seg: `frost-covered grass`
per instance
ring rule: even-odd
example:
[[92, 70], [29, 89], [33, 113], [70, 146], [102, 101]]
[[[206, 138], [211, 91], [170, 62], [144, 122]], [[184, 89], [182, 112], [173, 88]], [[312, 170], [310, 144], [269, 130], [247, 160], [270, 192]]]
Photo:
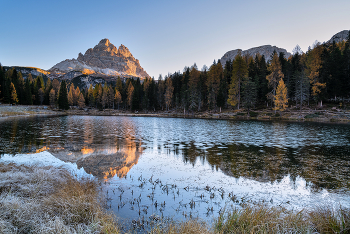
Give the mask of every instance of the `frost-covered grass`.
[[340, 208], [335, 209], [325, 206], [317, 208], [311, 211], [303, 210], [298, 212], [294, 211], [289, 211], [281, 207], [253, 206], [248, 205], [240, 209], [233, 209], [220, 215], [216, 221], [215, 228], [215, 232], [220, 233], [350, 233], [350, 210], [345, 210]]
[[120, 233], [114, 216], [110, 214], [102, 207], [103, 201], [98, 190], [98, 185], [95, 181], [85, 178], [78, 179], [65, 169], [60, 167], [31, 165], [17, 165], [13, 163], [0, 163], [0, 233]]
[[[0, 167], [0, 233], [120, 233], [115, 217], [103, 208], [104, 201], [99, 190], [99, 185], [88, 177], [75, 177], [67, 168], [32, 164], [18, 164], [1, 162]], [[159, 222], [148, 232], [154, 234], [166, 233], [170, 234], [177, 233], [259, 233], [350, 233], [350, 210], [341, 208], [335, 209], [324, 205], [312, 210], [303, 210], [299, 212], [287, 210], [282, 207], [272, 207], [261, 205], [247, 205], [240, 208], [234, 208], [223, 213], [218, 217], [213, 227], [199, 220], [190, 220], [182, 222], [170, 221]]]
[[208, 234], [213, 233], [212, 231], [207, 224], [198, 220], [193, 219], [189, 219], [189, 220], [181, 222], [165, 222], [158, 226], [153, 228], [149, 233], [152, 234], [175, 234], [179, 233], [186, 234]]

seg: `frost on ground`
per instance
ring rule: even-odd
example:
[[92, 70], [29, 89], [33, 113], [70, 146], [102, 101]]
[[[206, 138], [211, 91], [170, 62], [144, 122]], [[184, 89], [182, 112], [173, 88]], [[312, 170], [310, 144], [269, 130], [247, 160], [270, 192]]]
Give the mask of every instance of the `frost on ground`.
[[[50, 161], [49, 153], [44, 152], [34, 155], [23, 155], [19, 158], [5, 155], [0, 159], [0, 233], [119, 233], [114, 216], [105, 211], [101, 205], [103, 200], [98, 190], [98, 183], [87, 176], [83, 176], [80, 170], [75, 169], [68, 164], [61, 161], [61, 166], [58, 159]], [[42, 157], [46, 159], [39, 164], [35, 162], [35, 157]], [[24, 163], [31, 159], [33, 163]]]

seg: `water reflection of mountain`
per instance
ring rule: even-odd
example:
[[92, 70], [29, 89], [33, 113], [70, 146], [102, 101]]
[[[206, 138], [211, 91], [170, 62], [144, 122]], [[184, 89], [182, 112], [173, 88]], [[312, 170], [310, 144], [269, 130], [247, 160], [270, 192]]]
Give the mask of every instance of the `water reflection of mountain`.
[[109, 178], [116, 175], [121, 177], [126, 175], [133, 165], [137, 164], [139, 158], [142, 153], [141, 140], [137, 136], [134, 123], [127, 118], [99, 117], [74, 116], [64, 117], [26, 118], [17, 118], [6, 121], [0, 122], [0, 155], [4, 154], [33, 153], [47, 150], [58, 158], [66, 162], [77, 163], [78, 167], [83, 167], [89, 173], [102, 178]]
[[81, 159], [77, 161], [78, 168], [83, 167], [86, 172], [95, 176], [101, 178], [107, 179], [115, 176], [122, 177], [126, 176], [130, 169], [137, 163], [140, 156], [140, 152], [135, 152], [135, 154], [128, 155], [126, 152], [121, 151], [111, 155], [99, 154], [101, 155], [92, 155]]
[[282, 149], [278, 147], [258, 146], [240, 144], [224, 145], [216, 145], [208, 147], [198, 147], [192, 142], [181, 146], [182, 150], [174, 149], [174, 152], [181, 153], [185, 162], [195, 163], [199, 156], [203, 162], [205, 160], [216, 170], [220, 169], [225, 174], [236, 178], [243, 177], [253, 179], [262, 182], [273, 182], [282, 180], [288, 174], [293, 181], [299, 176], [305, 179], [312, 188], [317, 189], [321, 188], [334, 189], [345, 188], [350, 189], [350, 184], [348, 178], [348, 173], [350, 170], [350, 161], [348, 157], [350, 150], [350, 146], [335, 146], [303, 147], [298, 149], [292, 148], [288, 148]]

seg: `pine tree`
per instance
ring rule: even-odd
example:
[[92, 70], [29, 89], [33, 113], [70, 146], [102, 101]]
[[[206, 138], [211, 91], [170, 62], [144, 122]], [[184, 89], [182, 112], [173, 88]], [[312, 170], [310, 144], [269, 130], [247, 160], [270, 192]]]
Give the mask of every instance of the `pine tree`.
[[18, 80], [18, 84], [16, 90], [17, 90], [18, 98], [20, 104], [24, 104], [25, 102], [25, 97], [23, 96], [25, 96], [24, 92], [25, 86], [25, 84], [23, 76], [21, 72], [18, 72], [17, 76]]
[[53, 88], [52, 83], [50, 78], [48, 78], [45, 86], [45, 92], [44, 103], [45, 105], [49, 105], [50, 103], [50, 92], [52, 88]]
[[28, 105], [32, 105], [33, 103], [31, 89], [31, 82], [29, 76], [28, 76], [25, 83], [24, 100], [24, 104]]
[[193, 110], [197, 108], [198, 108], [199, 111], [200, 105], [200, 100], [201, 100], [200, 96], [201, 94], [199, 89], [200, 79], [200, 71], [198, 71], [197, 66], [195, 63], [191, 68], [189, 76], [189, 85], [188, 83], [189, 89], [189, 108]]
[[10, 87], [11, 93], [11, 101], [15, 104], [19, 103], [18, 102], [18, 99], [16, 90], [14, 85], [11, 81]]
[[50, 90], [49, 97], [49, 103], [51, 107], [54, 107], [55, 106], [56, 98], [56, 94], [54, 89], [53, 88]]
[[242, 102], [243, 106], [248, 109], [248, 114], [249, 116], [250, 109], [255, 106], [257, 99], [257, 94], [256, 83], [249, 77], [247, 77], [245, 81], [243, 83]]
[[58, 105], [59, 109], [68, 110], [69, 108], [67, 93], [66, 82], [63, 80], [61, 83], [61, 84], [58, 96]]
[[243, 80], [247, 79], [248, 72], [248, 68], [246, 63], [240, 54], [238, 54], [233, 62], [232, 67], [232, 78], [230, 86], [229, 93], [228, 103], [232, 106], [237, 106], [237, 110], [238, 109], [240, 108], [241, 96], [241, 87]]
[[40, 105], [42, 105], [44, 100], [44, 96], [45, 94], [42, 88], [41, 87], [38, 91], [38, 97]]
[[90, 84], [88, 91], [88, 96], [87, 94], [88, 98], [88, 103], [90, 107], [93, 107], [95, 104], [94, 97], [93, 92], [94, 94], [94, 90], [92, 84]]
[[109, 107], [109, 108], [113, 108], [114, 110], [114, 96], [115, 96], [113, 87], [110, 85], [108, 88], [107, 102]]
[[11, 103], [11, 92], [10, 94], [11, 88], [11, 83], [10, 78], [5, 77], [4, 85], [3, 90], [3, 99], [4, 103]]
[[275, 103], [277, 103], [273, 100], [275, 100], [277, 85], [278, 85], [280, 80], [284, 78], [284, 74], [282, 72], [281, 67], [277, 53], [274, 53], [270, 67], [268, 69], [271, 73], [270, 75], [266, 76], [266, 78], [268, 81], [268, 86], [273, 89], [271, 91], [267, 96], [268, 98], [269, 99]]
[[162, 109], [163, 111], [164, 105], [164, 100], [165, 86], [165, 82], [162, 78], [162, 75], [159, 75], [158, 81], [157, 100], [158, 104], [161, 110]]
[[206, 85], [208, 89], [208, 105], [216, 110], [217, 104], [217, 97], [220, 86], [220, 80], [222, 80], [223, 73], [223, 69], [221, 64], [220, 62], [216, 63], [215, 60], [213, 64], [210, 68], [208, 74]]
[[133, 82], [129, 82], [127, 93], [127, 103], [130, 107], [130, 111], [132, 108], [132, 103], [134, 92], [134, 87], [132, 83]]
[[121, 102], [122, 104], [122, 98], [121, 94], [118, 90], [117, 88], [116, 90], [114, 99], [118, 106], [118, 110], [119, 110], [119, 106]]
[[306, 76], [304, 71], [296, 73], [297, 75], [296, 85], [295, 90], [295, 97], [296, 103], [299, 102], [300, 104], [300, 114], [301, 112], [303, 103], [309, 99], [309, 95], [310, 85], [308, 77]]
[[69, 106], [73, 106], [74, 104], [74, 95], [75, 89], [74, 91], [74, 86], [75, 85], [71, 84], [69, 89], [68, 96], [68, 102]]
[[282, 78], [281, 80], [280, 78], [277, 89], [276, 90], [276, 94], [274, 97], [275, 108], [274, 109], [275, 111], [279, 111], [281, 112], [285, 110], [288, 106], [288, 97], [287, 99], [288, 92], [287, 88]]
[[174, 88], [172, 84], [172, 79], [169, 77], [168, 77], [165, 82], [165, 86], [166, 88], [165, 92], [164, 96], [165, 94], [165, 98], [166, 110], [168, 111], [172, 103], [172, 100]]
[[82, 93], [79, 94], [78, 102], [79, 103], [77, 103], [80, 109], [83, 109], [85, 106], [85, 99]]

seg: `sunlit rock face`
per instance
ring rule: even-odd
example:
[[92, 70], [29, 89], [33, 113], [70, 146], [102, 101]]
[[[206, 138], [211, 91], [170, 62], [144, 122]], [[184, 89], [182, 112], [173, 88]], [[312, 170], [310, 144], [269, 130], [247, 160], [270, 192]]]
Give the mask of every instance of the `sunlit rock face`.
[[340, 32], [339, 32], [336, 34], [332, 36], [332, 38], [328, 41], [326, 42], [329, 43], [333, 43], [333, 41], [336, 43], [346, 40], [347, 40], [347, 39], [349, 35], [349, 30], [344, 30]]
[[51, 74], [51, 78], [61, 78], [66, 79], [71, 78], [64, 75], [73, 71], [78, 72], [82, 75], [89, 75], [120, 76], [124, 77], [127, 76], [144, 78], [149, 76], [145, 70], [140, 66], [139, 60], [134, 58], [127, 47], [121, 44], [118, 49], [107, 39], [103, 39], [93, 48], [88, 49], [85, 54], [79, 53], [78, 58], [76, 59], [68, 59], [63, 61], [59, 63], [54, 66], [49, 70]]
[[222, 65], [225, 66], [226, 62], [226, 61], [231, 60], [232, 62], [239, 53], [243, 56], [252, 56], [254, 59], [257, 54], [261, 55], [264, 55], [266, 62], [270, 59], [274, 51], [276, 51], [278, 55], [280, 52], [284, 53], [285, 58], [289, 58], [290, 55], [291, 57], [291, 53], [287, 52], [287, 50], [282, 48], [279, 48], [275, 46], [268, 45], [264, 45], [264, 46], [255, 47], [247, 50], [243, 50], [239, 49], [229, 51], [224, 54], [220, 60]]

